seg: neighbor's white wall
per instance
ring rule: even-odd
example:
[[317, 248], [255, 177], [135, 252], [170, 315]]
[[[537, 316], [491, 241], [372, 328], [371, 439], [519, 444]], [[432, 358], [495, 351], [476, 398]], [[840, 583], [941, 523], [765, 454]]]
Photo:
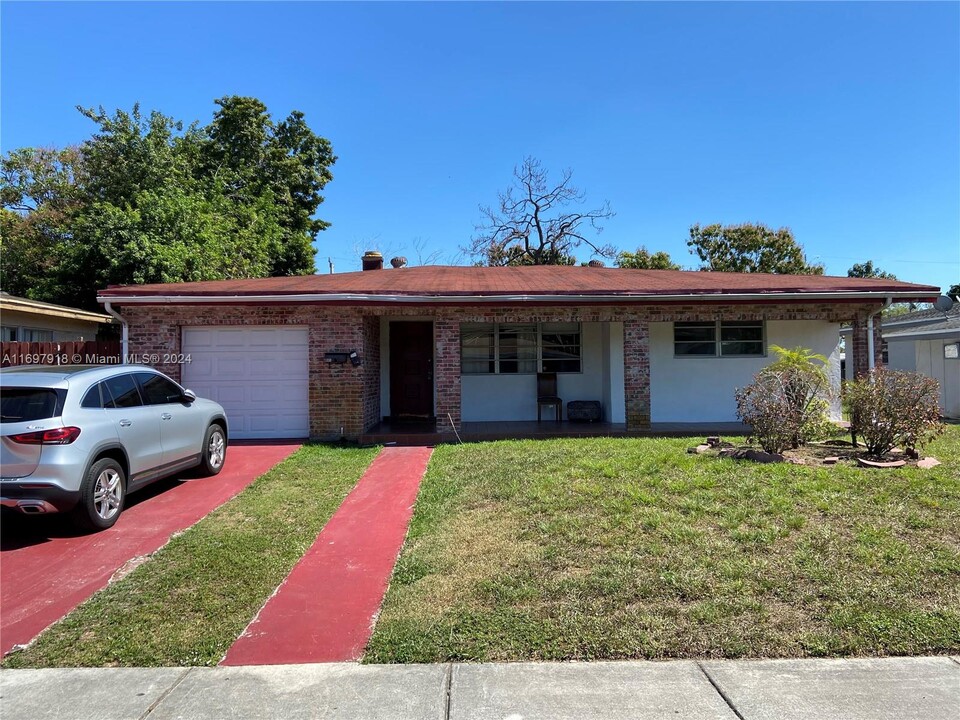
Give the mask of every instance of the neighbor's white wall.
[[[536, 374], [523, 375], [463, 375], [461, 381], [461, 412], [463, 422], [498, 421], [537, 420], [536, 388]], [[563, 418], [566, 418], [566, 403], [572, 400], [599, 400], [604, 404], [604, 383], [603, 323], [582, 323], [582, 344], [583, 360], [581, 373], [562, 373], [558, 375], [558, 393], [564, 402]], [[621, 325], [621, 374], [622, 378], [622, 329]], [[623, 387], [621, 379], [620, 388], [621, 396]]]
[[[650, 323], [651, 401], [651, 422], [717, 422], [736, 421], [735, 389], [749, 384], [760, 369], [775, 360], [775, 353], [768, 351], [767, 357], [749, 358], [675, 358], [673, 352], [673, 322]], [[840, 324], [811, 320], [797, 321], [766, 321], [766, 346], [773, 344], [788, 348], [802, 346], [829, 357], [828, 373], [833, 387], [838, 390], [840, 379], [838, 333]], [[831, 415], [839, 419], [839, 403], [835, 400]]]
[[907, 371], [916, 371], [917, 367], [917, 351], [914, 340], [907, 341], [888, 341], [888, 362], [886, 368]]
[[[944, 359], [944, 345], [955, 342], [956, 340], [935, 339], [937, 340], [915, 341], [916, 348], [915, 353], [917, 371], [934, 378], [940, 383], [940, 404], [943, 414], [950, 418], [960, 418], [960, 359]], [[901, 343], [905, 345], [914, 343]]]

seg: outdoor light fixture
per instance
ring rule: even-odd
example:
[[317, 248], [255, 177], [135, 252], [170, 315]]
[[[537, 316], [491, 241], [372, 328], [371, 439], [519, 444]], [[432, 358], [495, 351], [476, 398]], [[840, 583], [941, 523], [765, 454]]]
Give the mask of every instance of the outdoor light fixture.
[[324, 360], [326, 363], [342, 365], [347, 363], [349, 361], [354, 367], [362, 365], [362, 360], [356, 350], [353, 350], [348, 352], [328, 352], [324, 354]]
[[349, 358], [349, 353], [345, 352], [327, 352], [324, 356], [324, 360], [326, 363], [337, 364], [345, 364]]
[[951, 343], [949, 344], [945, 344], [943, 350], [945, 359], [956, 359], [960, 358], [960, 343]]

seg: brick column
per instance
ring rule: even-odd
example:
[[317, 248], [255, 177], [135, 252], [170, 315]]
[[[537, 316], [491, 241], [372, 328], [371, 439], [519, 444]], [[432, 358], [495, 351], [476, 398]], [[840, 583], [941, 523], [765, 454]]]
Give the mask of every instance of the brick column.
[[[438, 430], [442, 432], [451, 432], [454, 428], [459, 429], [461, 425], [461, 374], [460, 351], [460, 325], [458, 319], [438, 317], [435, 321], [435, 341], [436, 345], [434, 373], [436, 393], [436, 413]], [[451, 426], [448, 414], [453, 419], [453, 426]]]
[[627, 430], [649, 429], [651, 421], [649, 338], [649, 325], [647, 321], [628, 319], [624, 320], [624, 386]]
[[374, 426], [381, 421], [380, 393], [381, 389], [380, 326], [381, 320], [380, 316], [369, 316], [363, 318], [363, 331], [364, 345], [360, 351], [363, 364], [364, 391], [363, 400], [363, 427], [364, 431]]

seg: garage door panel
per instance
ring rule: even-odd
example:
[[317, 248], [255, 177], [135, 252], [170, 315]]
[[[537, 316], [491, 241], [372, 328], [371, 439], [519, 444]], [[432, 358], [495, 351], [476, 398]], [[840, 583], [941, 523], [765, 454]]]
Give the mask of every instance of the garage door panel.
[[189, 347], [196, 350], [212, 349], [215, 345], [214, 335], [213, 331], [206, 329], [196, 329], [186, 328], [183, 333], [183, 344], [185, 348]]
[[183, 353], [191, 355], [192, 362], [184, 367], [184, 383], [201, 396], [211, 398], [223, 405], [228, 417], [232, 438], [305, 437], [309, 435], [308, 362], [308, 332], [306, 328], [262, 326], [254, 328], [240, 327], [218, 328], [184, 328], [183, 333]]
[[221, 330], [215, 331], [213, 340], [214, 345], [217, 349], [234, 348], [242, 348], [247, 346], [248, 342], [245, 330], [239, 328], [237, 329]]
[[[215, 359], [215, 371], [216, 375], [223, 379], [230, 378], [243, 378], [248, 377], [248, 361], [244, 358], [233, 358], [226, 356], [220, 356]], [[226, 348], [221, 348], [219, 352], [227, 352]]]
[[194, 382], [203, 381], [213, 376], [213, 358], [209, 356], [202, 356], [194, 352], [191, 356], [191, 362], [189, 363], [190, 375]]

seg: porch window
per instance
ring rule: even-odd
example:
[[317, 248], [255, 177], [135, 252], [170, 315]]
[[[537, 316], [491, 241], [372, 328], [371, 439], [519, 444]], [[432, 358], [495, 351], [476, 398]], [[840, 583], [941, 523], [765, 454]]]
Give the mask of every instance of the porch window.
[[581, 339], [579, 323], [542, 323], [541, 328], [542, 371], [563, 373], [568, 372], [581, 372]]
[[495, 329], [493, 324], [463, 324], [461, 328], [461, 373], [466, 374], [483, 374], [496, 372]]
[[546, 372], [573, 373], [581, 371], [581, 330], [579, 322], [563, 323], [466, 323], [461, 325], [461, 373], [466, 374], [533, 374], [541, 371]]
[[764, 325], [763, 321], [717, 321], [713, 322], [674, 322], [674, 353], [676, 357], [726, 357], [761, 356], [765, 355]]
[[537, 324], [522, 325], [510, 324], [500, 324], [498, 328], [498, 342], [499, 374], [510, 374], [533, 373], [537, 372]]

